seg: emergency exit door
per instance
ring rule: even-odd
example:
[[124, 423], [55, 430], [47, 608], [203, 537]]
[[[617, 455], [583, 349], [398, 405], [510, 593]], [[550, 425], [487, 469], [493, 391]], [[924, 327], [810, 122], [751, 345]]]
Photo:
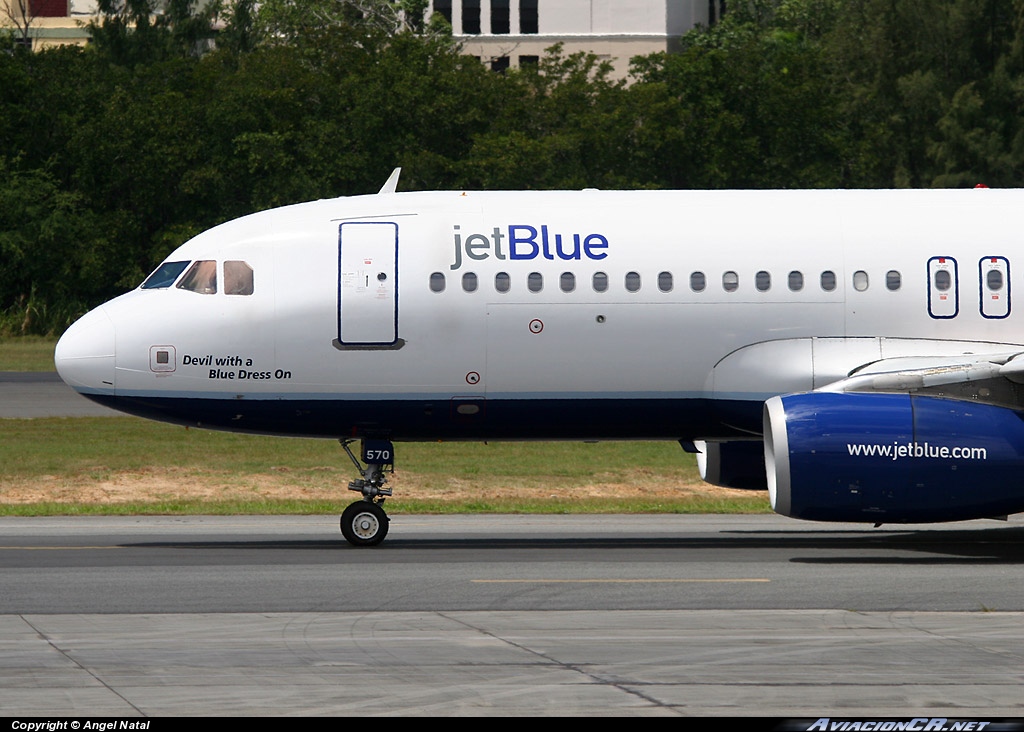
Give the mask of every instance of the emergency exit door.
[[957, 262], [953, 257], [933, 257], [928, 260], [928, 275], [929, 279], [928, 300], [928, 309], [930, 317], [938, 319], [948, 319], [955, 318], [959, 311], [959, 284]]
[[979, 263], [979, 281], [981, 298], [980, 307], [982, 316], [991, 319], [997, 319], [1006, 318], [1010, 312], [1010, 292], [1009, 261], [1004, 257], [996, 256], [982, 258]]
[[343, 345], [394, 345], [398, 339], [397, 267], [398, 259], [398, 225], [393, 222], [346, 222], [339, 225], [339, 294], [338, 303], [339, 333], [338, 340]]

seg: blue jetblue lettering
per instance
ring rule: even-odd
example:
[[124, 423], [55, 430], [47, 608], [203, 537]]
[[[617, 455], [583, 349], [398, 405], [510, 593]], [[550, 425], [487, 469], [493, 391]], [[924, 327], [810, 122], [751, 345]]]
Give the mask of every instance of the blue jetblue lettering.
[[458, 225], [454, 226], [454, 260], [450, 267], [451, 271], [459, 269], [463, 263], [463, 251], [468, 259], [479, 261], [492, 256], [500, 260], [506, 260], [506, 254], [503, 250], [503, 241], [507, 238], [508, 245], [507, 258], [514, 260], [532, 260], [539, 257], [549, 260], [559, 259], [567, 261], [580, 260], [585, 257], [592, 260], [601, 260], [607, 257], [608, 239], [603, 235], [595, 233], [584, 235], [578, 233], [566, 234], [550, 232], [547, 225], [542, 225], [538, 228], [530, 225], [509, 225], [507, 236], [500, 227], [494, 227], [490, 235], [475, 233], [463, 237]]

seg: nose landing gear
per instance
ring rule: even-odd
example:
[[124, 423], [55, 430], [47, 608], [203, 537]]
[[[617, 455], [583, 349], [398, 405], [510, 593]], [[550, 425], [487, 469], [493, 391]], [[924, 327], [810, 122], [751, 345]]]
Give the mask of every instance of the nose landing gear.
[[379, 440], [363, 440], [362, 445], [362, 458], [366, 465], [365, 470], [352, 452], [349, 446], [355, 440], [341, 440], [341, 445], [354, 464], [361, 478], [350, 483], [348, 488], [362, 493], [363, 498], [349, 505], [342, 514], [340, 521], [341, 531], [347, 541], [354, 546], [375, 546], [382, 542], [388, 533], [389, 519], [382, 506], [384, 500], [392, 495], [391, 489], [384, 486], [387, 482], [386, 472], [393, 472], [393, 447], [391, 441]]
[[385, 537], [388, 531], [389, 519], [381, 506], [377, 503], [365, 500], [359, 500], [349, 505], [342, 514], [340, 521], [340, 525], [342, 533], [348, 542], [354, 546], [373, 546], [379, 544]]

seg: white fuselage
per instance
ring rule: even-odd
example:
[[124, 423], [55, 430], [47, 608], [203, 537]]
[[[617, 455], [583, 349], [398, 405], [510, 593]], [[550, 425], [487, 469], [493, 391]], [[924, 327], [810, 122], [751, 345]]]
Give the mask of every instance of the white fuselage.
[[[166, 262], [216, 262], [217, 292], [168, 286], [133, 290], [83, 317], [62, 339], [55, 356], [63, 378], [87, 395], [130, 412], [181, 423], [245, 431], [337, 437], [379, 435], [401, 439], [599, 439], [604, 438], [725, 439], [759, 434], [762, 403], [772, 395], [818, 388], [882, 358], [1004, 351], [1023, 342], [1022, 310], [1011, 301], [1021, 264], [1014, 262], [1018, 237], [1012, 216], [1024, 198], [1020, 191], [441, 192], [387, 194], [319, 201], [255, 214], [217, 227], [180, 246]], [[251, 294], [227, 294], [225, 261], [251, 267]]]

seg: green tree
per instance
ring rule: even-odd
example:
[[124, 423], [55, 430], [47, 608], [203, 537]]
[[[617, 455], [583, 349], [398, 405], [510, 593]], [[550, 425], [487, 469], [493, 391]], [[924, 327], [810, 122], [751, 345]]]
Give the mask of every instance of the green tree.
[[[665, 161], [664, 184], [671, 187], [742, 188], [838, 186], [844, 183], [845, 140], [839, 110], [839, 100], [830, 81], [828, 59], [821, 42], [800, 29], [802, 24], [786, 20], [774, 3], [756, 2], [741, 12], [732, 13], [712, 29], [694, 31], [685, 38], [681, 52], [634, 59], [633, 72], [638, 81], [629, 91], [673, 99], [671, 118], [663, 118], [647, 137], [656, 149], [649, 157]], [[795, 14], [795, 2], [783, 7]]]
[[851, 165], [853, 184], [875, 186], [921, 186], [930, 185], [939, 171], [931, 155], [941, 134], [938, 125], [960, 87], [976, 83], [990, 75], [1011, 44], [1012, 0], [849, 0], [841, 5], [837, 22], [827, 41], [843, 100], [843, 115], [858, 146]]
[[[1000, 17], [986, 38], [999, 40], [997, 52], [986, 53], [985, 58], [993, 61], [992, 68], [979, 79], [967, 82], [958, 88], [944, 105], [933, 141], [926, 152], [937, 167], [931, 184], [935, 186], [971, 186], [981, 183], [992, 186], [1019, 187], [1024, 184], [1024, 31], [1024, 2], [1017, 1], [1011, 23]], [[984, 52], [997, 44], [991, 42], [978, 45]]]
[[547, 50], [538, 67], [529, 66], [500, 75], [489, 75], [495, 81], [494, 114], [486, 128], [476, 136], [467, 158], [463, 161], [460, 181], [467, 187], [512, 189], [577, 188], [589, 186], [612, 187], [631, 185], [630, 173], [624, 163], [629, 157], [628, 129], [630, 125], [624, 83], [610, 79], [611, 66], [591, 54], [577, 53], [566, 56], [559, 45]]
[[21, 170], [14, 161], [0, 157], [0, 331], [19, 333], [40, 333], [62, 329], [96, 300], [116, 294], [109, 289], [110, 272], [119, 270], [116, 255], [79, 196], [61, 190], [52, 174], [45, 169]]
[[145, 63], [156, 62], [176, 57], [197, 57], [207, 50], [214, 35], [212, 22], [220, 7], [218, 3], [213, 3], [198, 11], [194, 0], [97, 0], [98, 20], [93, 20], [88, 24], [92, 50], [113, 64], [130, 67]]

